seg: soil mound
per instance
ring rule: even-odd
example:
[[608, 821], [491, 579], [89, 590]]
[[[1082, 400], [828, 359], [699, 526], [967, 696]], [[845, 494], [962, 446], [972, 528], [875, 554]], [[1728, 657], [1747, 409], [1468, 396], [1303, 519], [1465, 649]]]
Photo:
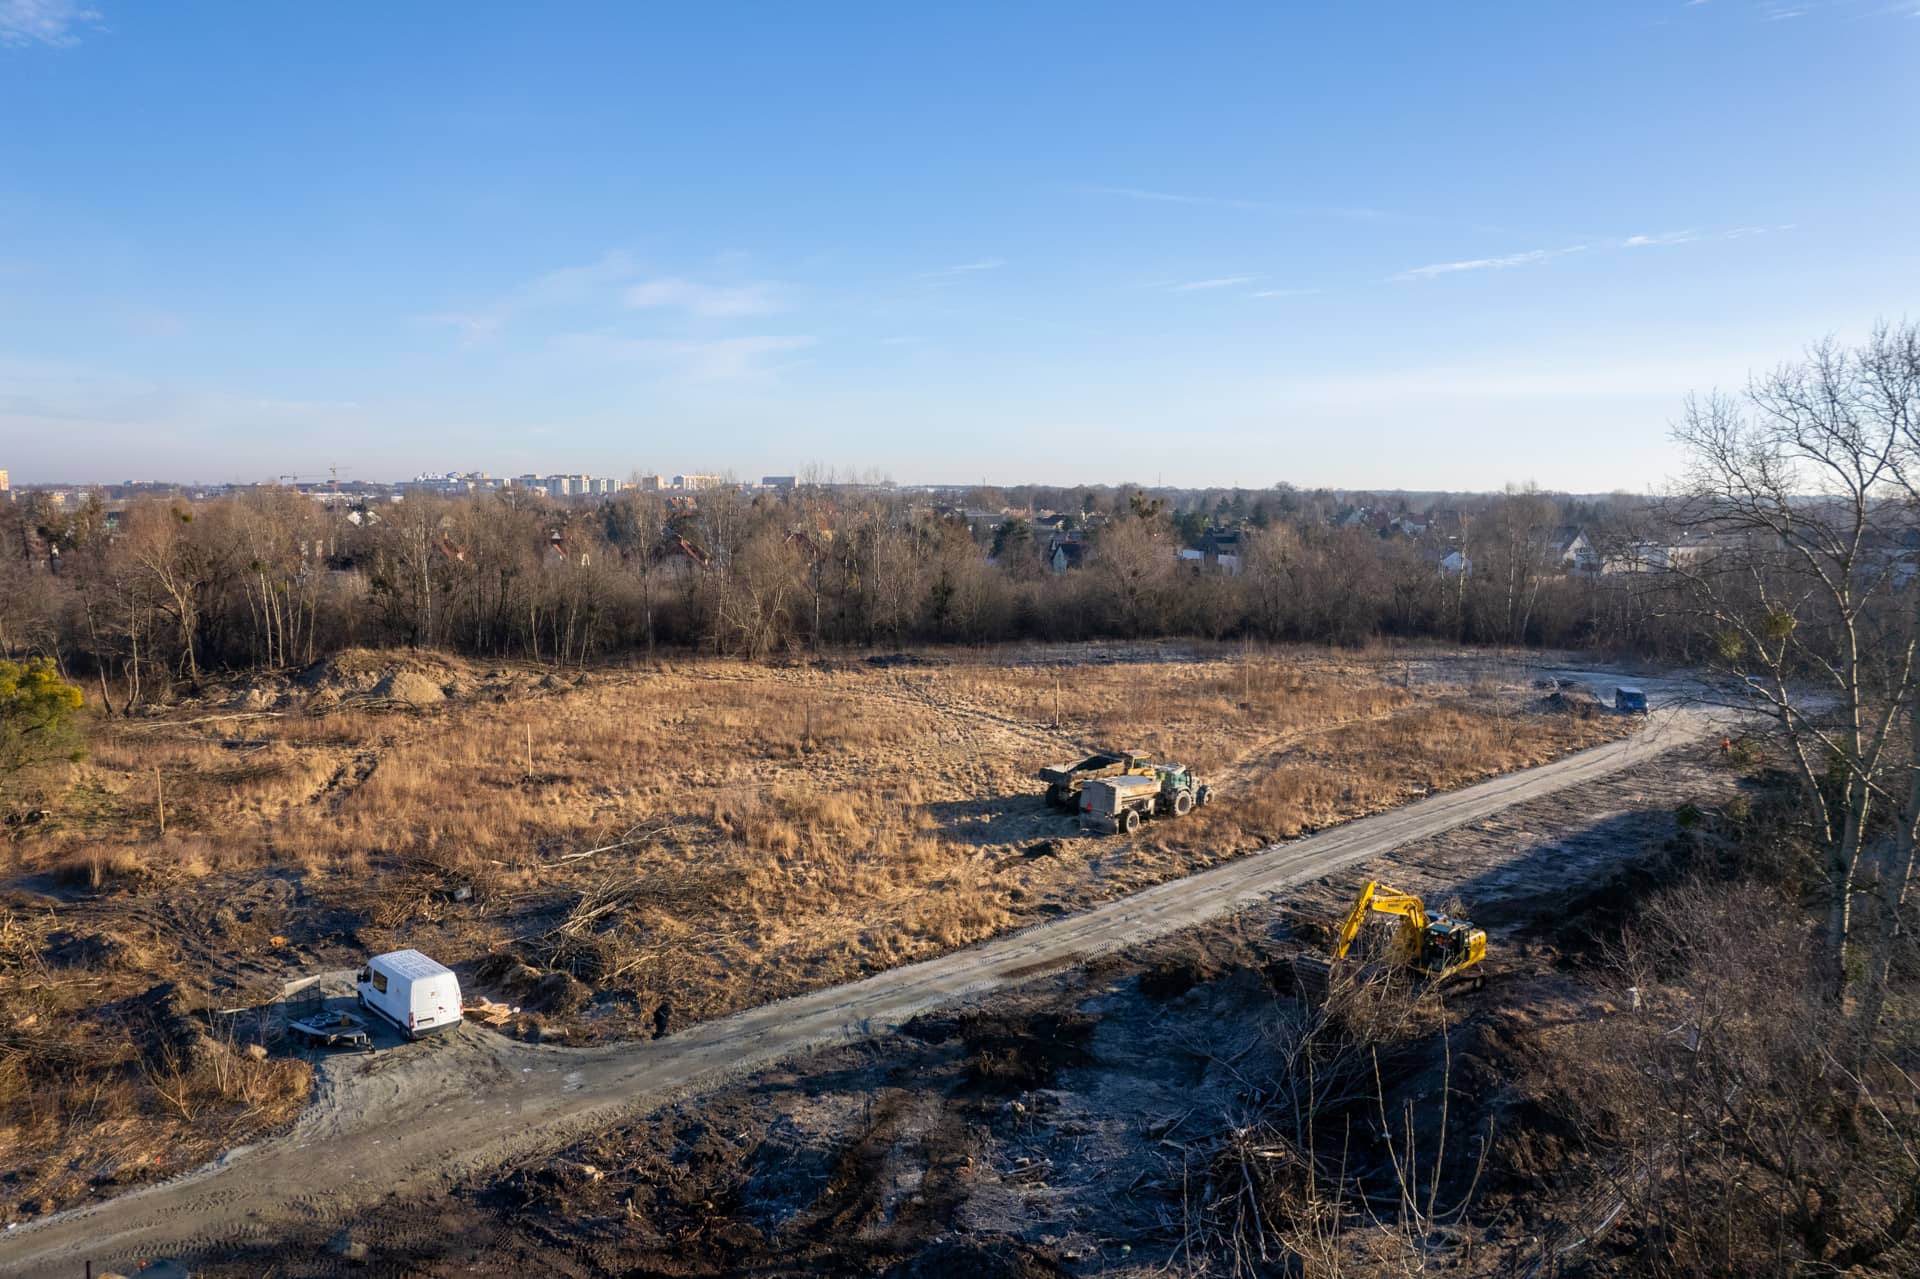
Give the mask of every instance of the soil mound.
[[456, 662], [409, 652], [350, 649], [332, 655], [304, 669], [293, 679], [293, 687], [306, 693], [306, 707], [310, 712], [358, 703], [387, 703], [420, 708], [436, 706], [473, 690], [473, 682]]
[[211, 1061], [227, 1053], [227, 1049], [210, 1035], [205, 1013], [209, 1005], [205, 993], [167, 980], [123, 1002], [122, 1009], [133, 1038], [146, 1061], [162, 1065], [176, 1064], [191, 1068]]
[[50, 934], [42, 956], [45, 963], [52, 968], [106, 970], [135, 968], [139, 953], [124, 937], [112, 932], [95, 932], [77, 933], [61, 931]]
[[538, 970], [508, 953], [495, 953], [476, 965], [475, 976], [480, 983], [504, 995], [528, 1011], [561, 1015], [576, 1013], [591, 1001], [591, 989], [567, 972]]
[[1561, 688], [1541, 700], [1542, 709], [1552, 713], [1573, 715], [1582, 718], [1591, 718], [1603, 709], [1603, 705], [1590, 689], [1582, 685], [1569, 685]]
[[372, 696], [388, 698], [409, 706], [424, 707], [438, 704], [447, 699], [443, 687], [423, 672], [409, 670], [398, 670], [387, 675], [377, 682], [372, 690]]

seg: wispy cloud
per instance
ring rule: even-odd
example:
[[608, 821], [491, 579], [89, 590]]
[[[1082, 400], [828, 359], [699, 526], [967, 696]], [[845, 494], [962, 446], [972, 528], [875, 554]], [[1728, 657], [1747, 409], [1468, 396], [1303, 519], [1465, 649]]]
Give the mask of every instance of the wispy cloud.
[[1701, 237], [1697, 230], [1686, 230], [1649, 235], [1636, 235], [1628, 237], [1622, 241], [1622, 247], [1629, 248], [1654, 247], [1662, 247], [1693, 242]]
[[429, 323], [449, 326], [461, 332], [462, 340], [469, 345], [484, 343], [498, 337], [511, 321], [526, 311], [547, 307], [582, 303], [637, 274], [636, 264], [625, 250], [613, 250], [592, 263], [549, 271], [487, 304], [471, 310], [438, 313], [424, 317]]
[[554, 348], [560, 352], [612, 363], [657, 365], [693, 381], [744, 381], [776, 373], [781, 366], [768, 363], [769, 357], [811, 348], [819, 339], [806, 335], [755, 335], [708, 339], [633, 337], [596, 333], [567, 335], [554, 340]]
[[1257, 275], [1235, 275], [1230, 276], [1189, 281], [1172, 285], [1170, 291], [1182, 293], [1214, 290], [1249, 283], [1259, 278]]
[[1413, 268], [1399, 274], [1396, 279], [1427, 279], [1454, 273], [1482, 270], [1498, 270], [1544, 262], [1559, 257], [1586, 251], [1588, 246], [1581, 244], [1558, 249], [1539, 249], [1493, 257], [1435, 263]]
[[[1403, 272], [1393, 278], [1399, 280], [1426, 279], [1461, 272], [1503, 269], [1536, 264], [1567, 255], [1585, 252], [1591, 247], [1586, 244], [1577, 244], [1558, 249], [1539, 249], [1499, 256], [1429, 264]], [[1651, 234], [1641, 234], [1595, 242], [1601, 250], [1617, 249], [1624, 250], [1681, 245], [1703, 240], [1744, 238], [1792, 229], [1792, 223], [1769, 227], [1753, 225], [1741, 226], [1722, 231], [1682, 230]]]
[[1267, 289], [1251, 291], [1248, 296], [1252, 298], [1274, 298], [1308, 296], [1318, 294], [1322, 290], [1307, 288], [1296, 288], [1292, 289]]
[[1256, 209], [1262, 207], [1259, 203], [1250, 200], [1174, 193], [1127, 187], [1093, 186], [1082, 188], [1088, 194], [1111, 196], [1138, 201], [1242, 209]]
[[958, 264], [934, 270], [919, 273], [913, 278], [925, 281], [947, 281], [972, 274], [999, 269], [1007, 265], [1003, 259], [995, 258], [988, 258]]
[[1861, 20], [1879, 17], [1920, 17], [1920, 0], [1760, 0], [1750, 8], [1759, 22], [1774, 23], [1808, 17], [1818, 20]]
[[78, 28], [98, 26], [102, 19], [100, 12], [76, 0], [0, 0], [0, 45], [19, 46], [38, 44], [53, 46], [68, 46], [79, 42]]
[[700, 318], [725, 318], [767, 314], [780, 309], [769, 285], [758, 283], [735, 286], [713, 286], [675, 277], [646, 280], [625, 290], [624, 299], [628, 306], [636, 308], [678, 308]]
[[1356, 206], [1306, 204], [1180, 193], [1123, 186], [1084, 186], [1075, 188], [1082, 193], [1145, 202], [1310, 216], [1331, 217], [1363, 222], [1408, 221], [1419, 220], [1385, 210]]
[[717, 285], [677, 276], [645, 277], [630, 252], [613, 249], [592, 263], [561, 268], [542, 274], [490, 302], [470, 310], [439, 313], [424, 318], [430, 323], [455, 328], [467, 345], [487, 344], [528, 313], [547, 309], [621, 304], [634, 309], [675, 310], [699, 319], [726, 319], [769, 314], [781, 309], [777, 287], [764, 281]]

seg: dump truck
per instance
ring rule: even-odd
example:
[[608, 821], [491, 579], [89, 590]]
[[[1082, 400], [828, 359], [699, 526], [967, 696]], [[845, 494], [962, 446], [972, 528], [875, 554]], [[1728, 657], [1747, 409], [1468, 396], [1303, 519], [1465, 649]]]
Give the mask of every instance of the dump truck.
[[1211, 788], [1198, 782], [1190, 770], [1180, 765], [1152, 765], [1147, 774], [1097, 778], [1084, 783], [1079, 792], [1078, 822], [1081, 828], [1111, 833], [1133, 834], [1147, 817], [1182, 816], [1211, 798]]
[[1076, 763], [1055, 765], [1039, 770], [1037, 777], [1047, 784], [1046, 797], [1048, 803], [1057, 807], [1077, 809], [1080, 792], [1085, 783], [1094, 779], [1119, 776], [1152, 776], [1152, 766], [1146, 754], [1132, 751], [1099, 751]]

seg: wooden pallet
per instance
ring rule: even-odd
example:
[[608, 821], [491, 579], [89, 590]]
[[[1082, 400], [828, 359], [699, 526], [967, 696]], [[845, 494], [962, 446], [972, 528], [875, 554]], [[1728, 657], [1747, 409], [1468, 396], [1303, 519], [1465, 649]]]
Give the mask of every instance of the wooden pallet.
[[497, 1027], [504, 1025], [510, 1018], [519, 1012], [518, 1008], [482, 998], [464, 1006], [465, 1016], [490, 1026]]

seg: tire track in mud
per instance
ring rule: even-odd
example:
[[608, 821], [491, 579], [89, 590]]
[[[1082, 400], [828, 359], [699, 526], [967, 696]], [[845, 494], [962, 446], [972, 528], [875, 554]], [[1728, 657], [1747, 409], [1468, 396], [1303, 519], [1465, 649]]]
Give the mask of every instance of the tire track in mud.
[[397, 1193], [420, 1193], [526, 1153], [559, 1147], [590, 1131], [812, 1049], [883, 1035], [924, 1012], [1227, 915], [1391, 849], [1491, 816], [1519, 803], [1645, 765], [1662, 752], [1707, 732], [1716, 721], [1698, 712], [1662, 710], [1636, 735], [1536, 768], [1429, 798], [1280, 845], [1094, 908], [847, 985], [809, 993], [698, 1025], [666, 1039], [574, 1050], [516, 1043], [473, 1027], [372, 1058], [327, 1060], [314, 1102], [290, 1132], [177, 1178], [55, 1216], [0, 1235], [0, 1274], [65, 1276], [79, 1271], [83, 1262], [121, 1263], [158, 1253], [217, 1254], [244, 1243], [269, 1243], [291, 1225], [333, 1220]]

